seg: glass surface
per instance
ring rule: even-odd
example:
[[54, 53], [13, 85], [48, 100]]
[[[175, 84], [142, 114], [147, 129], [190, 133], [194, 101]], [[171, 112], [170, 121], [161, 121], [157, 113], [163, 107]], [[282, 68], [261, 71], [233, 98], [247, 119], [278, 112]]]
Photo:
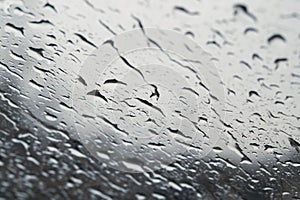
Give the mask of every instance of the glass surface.
[[252, 199], [300, 199], [300, 1], [295, 0], [283, 1], [227, 1], [192, 0], [188, 1], [168, 0], [161, 1], [139, 0], [135, 1], [81, 0], [64, 1], [58, 0], [0, 0], [0, 199]]

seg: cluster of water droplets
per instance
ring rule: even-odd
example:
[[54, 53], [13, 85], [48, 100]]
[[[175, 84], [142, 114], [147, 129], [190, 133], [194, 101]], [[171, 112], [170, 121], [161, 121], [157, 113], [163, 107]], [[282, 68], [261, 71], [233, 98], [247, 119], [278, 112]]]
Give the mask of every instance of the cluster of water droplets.
[[[150, 198], [161, 199], [185, 197], [190, 199], [205, 198], [229, 199], [258, 198], [299, 198], [299, 151], [300, 145], [299, 132], [299, 43], [299, 1], [274, 1], [270, 2], [252, 1], [243, 4], [235, 1], [218, 2], [206, 1], [176, 2], [172, 1], [154, 1], [118, 2], [83, 0], [65, 1], [23, 0], [1, 0], [0, 6], [0, 198], [74, 198], [103, 199], [128, 198], [143, 199]], [[173, 31], [178, 34], [191, 39], [212, 56], [205, 62], [198, 57], [199, 62], [215, 64], [221, 80], [208, 85], [209, 80], [215, 80], [215, 74], [206, 75], [199, 72], [200, 78], [195, 86], [187, 76], [188, 71], [183, 66], [193, 67], [198, 62], [186, 61], [183, 55], [161, 51], [162, 42], [171, 40], [149, 40], [146, 27]], [[115, 55], [117, 51], [108, 40], [138, 28], [140, 35], [155, 51], [150, 49], [120, 54], [95, 81], [90, 80], [95, 71], [91, 70], [91, 77], [80, 74], [82, 68], [103, 43]], [[130, 162], [117, 162], [117, 166], [125, 167], [122, 172], [110, 162], [120, 156], [105, 149], [120, 150], [120, 145], [138, 152], [124, 157], [124, 161], [129, 158]], [[153, 152], [142, 157], [141, 150], [133, 148], [144, 146], [136, 141], [143, 141], [147, 149], [162, 151], [168, 147], [179, 147], [167, 152], [166, 160], [151, 156]], [[95, 152], [88, 148], [84, 136], [95, 144], [101, 128], [107, 130]], [[161, 161], [155, 172], [142, 167], [152, 162], [132, 162], [130, 155], [134, 158], [144, 158], [148, 161]], [[188, 45], [176, 49], [195, 52], [195, 48]], [[117, 134], [117, 147], [112, 138], [107, 138], [107, 133]], [[164, 136], [163, 131], [170, 135], [151, 142], [151, 137]], [[131, 174], [129, 169], [141, 169], [142, 173]], [[209, 130], [215, 130], [217, 137], [210, 137]], [[74, 91], [86, 99], [74, 98]], [[225, 92], [216, 91], [214, 87], [225, 88]], [[135, 45], [135, 40], [123, 40]], [[222, 99], [215, 93], [226, 95]], [[183, 113], [179, 119], [177, 109]], [[167, 84], [176, 82], [176, 87]], [[150, 64], [138, 69], [144, 63]]]

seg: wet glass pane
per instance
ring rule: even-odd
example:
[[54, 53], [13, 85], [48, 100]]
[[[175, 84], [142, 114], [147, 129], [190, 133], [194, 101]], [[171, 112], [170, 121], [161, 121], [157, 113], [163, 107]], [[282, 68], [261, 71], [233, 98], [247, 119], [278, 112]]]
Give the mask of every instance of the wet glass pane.
[[0, 0], [0, 199], [232, 199], [300, 199], [300, 30], [300, 1], [224, 1], [193, 0], [187, 1], [169, 0], [161, 1], [139, 0], [135, 1], [81, 0], [64, 1], [56, 0]]

